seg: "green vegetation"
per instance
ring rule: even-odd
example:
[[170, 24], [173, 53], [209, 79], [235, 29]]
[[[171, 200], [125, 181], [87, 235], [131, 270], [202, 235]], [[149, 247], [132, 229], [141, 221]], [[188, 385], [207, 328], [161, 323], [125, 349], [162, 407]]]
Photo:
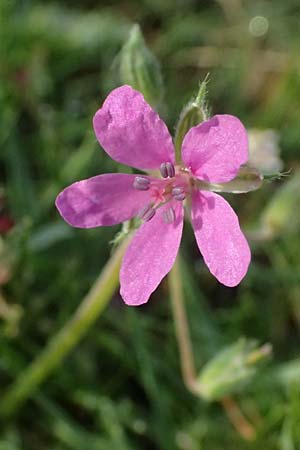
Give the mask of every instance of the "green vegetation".
[[[80, 1], [0, 0], [0, 423], [0, 450], [300, 450], [300, 214], [299, 201], [300, 179], [300, 89], [299, 34], [300, 6], [298, 0], [217, 0], [208, 2], [173, 0]], [[206, 383], [206, 401], [183, 384], [168, 283], [166, 279], [145, 307], [127, 308], [114, 290], [119, 259], [112, 260], [112, 243], [121, 227], [81, 230], [68, 227], [59, 216], [54, 205], [55, 196], [69, 183], [101, 173], [130, 170], [115, 163], [100, 149], [93, 132], [91, 118], [110, 90], [123, 81], [133, 60], [126, 58], [124, 42], [135, 52], [146, 43], [146, 61], [137, 60], [132, 81], [147, 89], [147, 98], [156, 106], [172, 132], [184, 105], [197, 95], [199, 84], [209, 74], [207, 101], [212, 112], [236, 114], [249, 129], [272, 129], [278, 134], [284, 170], [292, 170], [285, 178], [265, 182], [260, 190], [244, 194], [226, 196], [239, 214], [241, 225], [248, 235], [253, 257], [248, 275], [237, 289], [222, 287], [209, 273], [201, 260], [189, 223], [185, 225], [180, 269], [198, 380]], [[86, 311], [84, 324], [72, 320], [84, 298], [102, 301], [92, 309], [93, 317]], [[100, 277], [98, 297], [86, 296], [104, 268], [104, 288]], [[59, 341], [66, 324], [77, 333], [71, 340]], [[54, 358], [47, 346], [48, 342], [64, 344]], [[38, 369], [33, 375], [31, 362], [44, 361], [44, 373]], [[258, 150], [276, 141], [267, 134], [264, 142], [259, 141]], [[24, 403], [16, 401], [22, 385]]]

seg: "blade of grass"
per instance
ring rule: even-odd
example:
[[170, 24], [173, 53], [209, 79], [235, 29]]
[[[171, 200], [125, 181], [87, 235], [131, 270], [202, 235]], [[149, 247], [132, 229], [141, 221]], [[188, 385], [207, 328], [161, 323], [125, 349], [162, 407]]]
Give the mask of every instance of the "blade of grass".
[[118, 284], [119, 280], [119, 271], [123, 255], [132, 236], [128, 236], [116, 250], [96, 281], [72, 317], [66, 324], [50, 341], [46, 347], [29, 366], [25, 369], [21, 375], [8, 390], [2, 398], [0, 414], [3, 417], [8, 417], [18, 410], [21, 406], [34, 392], [38, 387], [61, 363], [80, 340], [100, 315], [108, 303]]

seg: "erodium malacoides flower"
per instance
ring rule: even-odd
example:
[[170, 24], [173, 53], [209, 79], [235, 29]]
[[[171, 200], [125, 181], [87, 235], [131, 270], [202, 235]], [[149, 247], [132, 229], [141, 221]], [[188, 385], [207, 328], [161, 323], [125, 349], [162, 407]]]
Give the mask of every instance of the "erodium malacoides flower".
[[237, 216], [228, 203], [219, 195], [204, 188], [208, 183], [225, 183], [235, 178], [241, 165], [245, 164], [248, 158], [248, 143], [246, 131], [239, 119], [230, 115], [218, 115], [190, 129], [185, 136], [182, 145], [182, 163], [176, 165], [174, 147], [167, 127], [157, 114], [146, 102], [141, 94], [128, 86], [121, 86], [110, 93], [103, 105], [95, 114], [93, 122], [96, 136], [101, 146], [116, 161], [143, 171], [157, 170], [160, 176], [141, 175], [114, 173], [101, 175], [77, 182], [68, 187], [57, 196], [56, 205], [63, 219], [73, 227], [88, 228], [118, 224], [137, 216], [143, 221], [132, 240], [123, 259], [120, 274], [121, 296], [128, 305], [139, 305], [148, 301], [149, 297], [173, 266], [182, 236], [184, 209], [188, 209], [199, 249], [210, 272], [223, 284], [231, 287], [237, 285], [246, 274], [251, 257], [248, 244], [240, 228]]

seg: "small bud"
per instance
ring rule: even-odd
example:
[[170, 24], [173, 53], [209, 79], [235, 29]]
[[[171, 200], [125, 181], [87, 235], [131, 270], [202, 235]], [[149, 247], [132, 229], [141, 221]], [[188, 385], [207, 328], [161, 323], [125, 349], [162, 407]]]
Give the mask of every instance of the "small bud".
[[119, 55], [118, 66], [119, 77], [121, 84], [128, 84], [143, 94], [148, 103], [157, 108], [161, 104], [163, 96], [163, 82], [159, 64], [156, 58], [147, 47], [140, 29], [139, 25], [135, 24], [131, 29], [129, 37], [123, 46]]
[[207, 92], [208, 76], [200, 83], [199, 90], [197, 96], [190, 101], [182, 110], [176, 127], [174, 140], [176, 153], [176, 162], [180, 164], [181, 158], [181, 147], [184, 137], [189, 130], [191, 128], [208, 119], [209, 117], [206, 96], [207, 98]]
[[240, 340], [226, 348], [218, 354], [210, 361], [206, 365], [203, 369], [198, 379], [198, 387], [200, 395], [204, 398], [209, 401], [217, 400], [225, 396], [240, 390], [248, 383], [257, 372], [257, 367], [258, 363], [267, 359], [270, 355], [272, 350], [270, 345], [266, 344], [258, 348], [256, 342], [252, 340], [240, 339]]

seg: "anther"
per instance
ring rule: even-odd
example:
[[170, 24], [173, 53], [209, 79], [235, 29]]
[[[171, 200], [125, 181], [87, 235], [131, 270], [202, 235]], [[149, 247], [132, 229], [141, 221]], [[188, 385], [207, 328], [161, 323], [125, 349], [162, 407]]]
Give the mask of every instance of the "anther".
[[156, 212], [156, 210], [150, 205], [148, 205], [143, 208], [142, 209], [138, 214], [138, 218], [139, 218], [146, 222], [152, 219]]
[[163, 211], [163, 218], [165, 223], [170, 224], [174, 222], [176, 217], [175, 212], [173, 208], [166, 209], [168, 210]]
[[136, 176], [134, 180], [133, 186], [135, 189], [144, 191], [149, 190], [150, 186], [150, 181], [148, 178], [140, 176]]
[[175, 169], [173, 164], [169, 162], [165, 162], [160, 165], [160, 172], [163, 178], [173, 178], [175, 175]]
[[179, 187], [174, 187], [172, 190], [172, 194], [173, 198], [179, 201], [183, 201], [186, 197], [185, 193], [183, 188], [178, 186]]

